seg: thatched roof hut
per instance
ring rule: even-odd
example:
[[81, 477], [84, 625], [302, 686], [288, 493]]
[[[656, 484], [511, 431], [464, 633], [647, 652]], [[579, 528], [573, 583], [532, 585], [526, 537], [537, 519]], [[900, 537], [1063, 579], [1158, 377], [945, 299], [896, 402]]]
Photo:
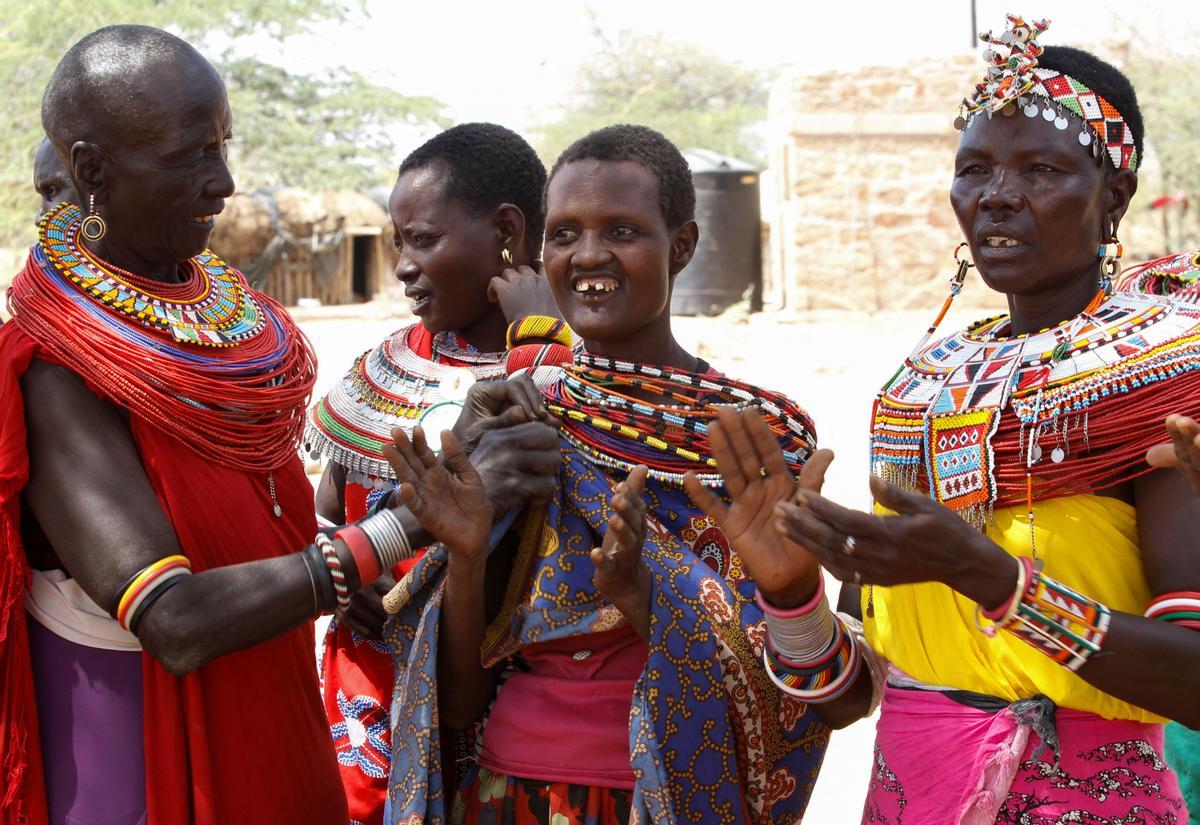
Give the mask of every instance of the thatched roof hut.
[[316, 299], [322, 304], [344, 304], [365, 301], [393, 286], [394, 252], [392, 248], [390, 222], [385, 209], [370, 196], [348, 190], [316, 193], [294, 188], [285, 188], [237, 195], [228, 200], [218, 220], [211, 241], [212, 250], [242, 271], [252, 283], [286, 305], [294, 305], [303, 299]]

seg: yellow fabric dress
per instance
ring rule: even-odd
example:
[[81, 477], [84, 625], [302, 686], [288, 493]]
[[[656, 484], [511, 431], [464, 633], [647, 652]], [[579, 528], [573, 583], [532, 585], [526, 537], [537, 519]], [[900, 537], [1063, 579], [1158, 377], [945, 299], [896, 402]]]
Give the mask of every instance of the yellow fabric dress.
[[[864, 632], [874, 650], [910, 677], [927, 684], [969, 690], [1011, 702], [1044, 693], [1059, 706], [1093, 713], [1104, 718], [1163, 724], [1166, 719], [1105, 694], [1011, 634], [1002, 632], [990, 638], [975, 627], [975, 602], [939, 583], [925, 583], [863, 590]], [[1036, 547], [1047, 575], [1117, 611], [1142, 615], [1150, 598], [1139, 551], [1136, 510], [1121, 500], [1093, 495], [1078, 495], [1035, 503]], [[1031, 556], [1029, 520], [1024, 506], [996, 510], [986, 534], [1013, 556]], [[867, 616], [866, 603], [872, 597], [874, 617]]]

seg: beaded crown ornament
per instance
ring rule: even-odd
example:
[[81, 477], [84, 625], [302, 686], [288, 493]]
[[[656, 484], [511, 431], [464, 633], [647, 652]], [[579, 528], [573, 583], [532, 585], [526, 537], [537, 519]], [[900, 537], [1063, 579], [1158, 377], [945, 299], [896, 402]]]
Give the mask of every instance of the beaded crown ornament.
[[1012, 117], [1019, 111], [1029, 119], [1040, 116], [1060, 130], [1066, 130], [1071, 124], [1070, 114], [1080, 125], [1079, 142], [1099, 158], [1106, 152], [1115, 168], [1136, 170], [1139, 160], [1132, 131], [1119, 111], [1103, 97], [1075, 78], [1038, 65], [1038, 59], [1045, 50], [1036, 40], [1050, 25], [1048, 20], [1028, 22], [1023, 17], [1008, 14], [1008, 29], [998, 36], [985, 32], [979, 34], [980, 40], [989, 45], [982, 55], [988, 66], [986, 77], [976, 86], [972, 95], [962, 101], [954, 127], [960, 131], [969, 128], [980, 115], [990, 118], [996, 112]]

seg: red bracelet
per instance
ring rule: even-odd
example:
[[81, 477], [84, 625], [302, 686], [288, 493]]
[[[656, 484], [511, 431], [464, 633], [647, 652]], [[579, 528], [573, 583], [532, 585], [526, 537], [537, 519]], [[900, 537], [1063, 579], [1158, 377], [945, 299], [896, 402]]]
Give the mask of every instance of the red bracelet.
[[350, 551], [358, 570], [360, 587], [364, 587], [374, 582], [381, 574], [380, 562], [374, 548], [366, 534], [360, 527], [353, 525], [344, 527], [335, 533], [335, 537], [343, 542]]
[[813, 612], [823, 601], [825, 594], [823, 576], [819, 575], [817, 589], [813, 597], [807, 602], [795, 608], [789, 609], [783, 609], [772, 606], [764, 599], [757, 587], [755, 591], [755, 600], [764, 613], [779, 618], [798, 618]]

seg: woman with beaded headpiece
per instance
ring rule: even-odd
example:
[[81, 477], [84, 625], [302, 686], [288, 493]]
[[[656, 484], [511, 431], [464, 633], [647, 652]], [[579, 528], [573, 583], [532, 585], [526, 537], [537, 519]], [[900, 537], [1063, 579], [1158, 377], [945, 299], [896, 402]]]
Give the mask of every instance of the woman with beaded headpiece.
[[[951, 200], [974, 262], [988, 287], [1007, 296], [1010, 312], [933, 341], [936, 323], [882, 389], [873, 410], [871, 490], [881, 511], [876, 516], [846, 509], [810, 491], [763, 504], [760, 527], [735, 548], [749, 553], [767, 533], [782, 533], [795, 542], [794, 576], [806, 577], [817, 563], [843, 581], [862, 585], [863, 654], [881, 663], [882, 684], [871, 685], [867, 673], [824, 713], [853, 720], [882, 701], [864, 822], [1049, 823], [1078, 822], [1184, 822], [1188, 816], [1176, 776], [1163, 760], [1163, 723], [1169, 719], [1200, 727], [1200, 638], [1194, 618], [1200, 597], [1200, 501], [1188, 495], [1183, 477], [1145, 463], [1167, 410], [1200, 411], [1200, 310], [1162, 297], [1113, 291], [1118, 228], [1136, 188], [1143, 129], [1133, 88], [1116, 69], [1084, 51], [1036, 44], [1045, 26], [1010, 17], [1011, 31], [988, 41], [988, 74], [963, 105]], [[820, 605], [769, 626], [768, 668], [783, 691], [825, 666], [842, 621]], [[725, 437], [745, 439], [755, 421], [731, 418]], [[737, 452], [745, 466], [765, 454], [745, 448]], [[952, 291], [956, 293], [971, 264], [962, 259]]]
[[[440, 541], [388, 598], [389, 637], [396, 647], [394, 754], [387, 823], [474, 822], [592, 825], [631, 822], [795, 823], [802, 816], [826, 746], [828, 730], [800, 700], [771, 688], [762, 665], [763, 611], [795, 607], [808, 581], [781, 586], [777, 542], [765, 541], [763, 555], [745, 564], [729, 550], [746, 506], [706, 518], [681, 489], [687, 477], [715, 502], [724, 492], [712, 454], [725, 446], [705, 435], [720, 408], [747, 405], [765, 413], [764, 432], [778, 459], [755, 485], [793, 490], [794, 476], [816, 448], [811, 421], [783, 396], [726, 378], [680, 346], [671, 332], [670, 290], [696, 247], [695, 195], [688, 166], [677, 148], [653, 129], [622, 124], [582, 137], [558, 158], [547, 185], [546, 272], [557, 304], [584, 346], [570, 365], [534, 370], [548, 410], [560, 426], [562, 459], [557, 488], [545, 507], [531, 514], [520, 533], [489, 551], [492, 513], [477, 476], [458, 458], [454, 437], [442, 437], [447, 460], [436, 467], [422, 432], [389, 448], [409, 508]], [[835, 696], [843, 682], [813, 687], [812, 701]], [[460, 746], [464, 730], [480, 734], [477, 751]]]
[[[310, 412], [304, 447], [315, 456], [329, 459], [316, 497], [319, 515], [333, 524], [353, 523], [390, 503], [397, 483], [382, 450], [396, 426], [410, 433], [419, 420], [435, 431], [438, 419], [453, 424], [471, 386], [470, 403], [497, 412], [525, 388], [528, 402], [537, 400], [532, 384], [474, 384], [505, 378], [506, 344], [539, 340], [569, 360], [570, 333], [559, 319], [545, 280], [530, 267], [540, 251], [544, 217], [542, 202], [545, 169], [533, 149], [516, 133], [492, 123], [467, 123], [442, 132], [411, 153], [403, 162], [388, 204], [399, 255], [396, 273], [420, 321], [402, 328], [358, 358], [340, 382]], [[382, 639], [382, 597], [416, 561], [413, 553], [355, 596], [328, 626], [321, 663], [324, 701], [353, 821], [368, 825], [382, 822], [391, 748], [388, 713], [392, 682], [392, 653]], [[550, 487], [557, 462], [557, 442], [538, 403], [512, 406], [503, 421], [492, 418], [487, 436], [466, 435], [473, 464], [482, 476], [491, 506], [500, 513], [520, 503], [539, 482]], [[400, 507], [409, 547], [420, 548], [429, 540], [419, 524]]]

